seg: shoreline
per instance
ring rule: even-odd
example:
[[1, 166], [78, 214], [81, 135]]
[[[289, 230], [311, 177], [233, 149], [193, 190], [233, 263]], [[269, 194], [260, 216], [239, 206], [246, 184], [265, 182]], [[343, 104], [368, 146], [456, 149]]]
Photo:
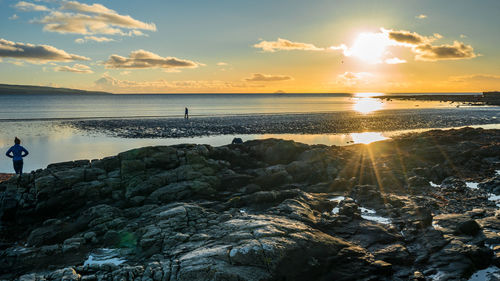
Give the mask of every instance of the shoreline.
[[474, 107], [466, 110], [453, 108], [447, 109], [383, 110], [365, 114], [356, 112], [339, 112], [296, 114], [272, 114], [229, 116], [194, 117], [187, 120], [179, 118], [136, 118], [62, 121], [61, 124], [85, 133], [97, 133], [113, 137], [128, 138], [176, 138], [221, 135], [289, 134], [329, 134], [358, 133], [368, 131], [385, 132], [401, 130], [461, 127], [475, 125], [500, 124], [500, 110], [496, 107], [488, 107], [478, 108]]

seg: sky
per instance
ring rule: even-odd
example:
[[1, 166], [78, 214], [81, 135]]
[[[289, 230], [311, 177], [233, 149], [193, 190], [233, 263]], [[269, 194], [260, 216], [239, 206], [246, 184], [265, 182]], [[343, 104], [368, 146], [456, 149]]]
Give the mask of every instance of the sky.
[[475, 92], [500, 90], [500, 1], [496, 0], [334, 0], [264, 0], [242, 1], [229, 0], [141, 1], [103, 0], [97, 1], [41, 0], [12, 1], [0, 0], [0, 83], [62, 87], [118, 93], [264, 93], [285, 92], [289, 93], [384, 92]]

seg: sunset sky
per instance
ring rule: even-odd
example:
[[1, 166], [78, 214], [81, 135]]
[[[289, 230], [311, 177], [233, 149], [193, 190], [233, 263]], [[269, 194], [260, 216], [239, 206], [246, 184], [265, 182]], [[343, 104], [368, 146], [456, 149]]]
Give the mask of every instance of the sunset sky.
[[213, 1], [200, 0], [178, 1], [76, 1], [40, 0], [12, 1], [0, 0], [0, 83], [65, 87], [89, 90], [101, 90], [117, 93], [179, 93], [244, 92], [253, 93], [282, 91], [291, 92], [476, 92], [487, 90], [500, 90], [500, 0], [471, 1], [467, 0], [372, 1], [295, 0]]

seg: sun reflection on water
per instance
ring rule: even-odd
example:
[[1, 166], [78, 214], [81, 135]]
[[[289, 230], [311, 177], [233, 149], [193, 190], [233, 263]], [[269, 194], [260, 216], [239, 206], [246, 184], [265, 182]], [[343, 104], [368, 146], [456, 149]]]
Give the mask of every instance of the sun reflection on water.
[[353, 109], [354, 110], [363, 114], [366, 114], [371, 113], [375, 111], [380, 110], [384, 108], [384, 104], [381, 100], [374, 98], [354, 98], [354, 102]]
[[383, 136], [382, 133], [378, 132], [364, 132], [362, 133], [351, 133], [350, 136], [352, 139], [353, 143], [369, 144], [370, 143], [374, 142], [388, 139], [388, 137]]

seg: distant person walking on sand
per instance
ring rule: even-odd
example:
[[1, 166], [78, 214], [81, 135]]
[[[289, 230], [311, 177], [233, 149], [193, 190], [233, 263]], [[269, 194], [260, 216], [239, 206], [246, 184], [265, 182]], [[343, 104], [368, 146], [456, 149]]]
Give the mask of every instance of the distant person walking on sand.
[[186, 106], [185, 109], [184, 119], [189, 119], [189, 116], [188, 109]]
[[20, 177], [22, 175], [23, 163], [23, 157], [27, 156], [29, 153], [24, 147], [20, 145], [21, 142], [19, 138], [15, 137], [14, 141], [15, 145], [10, 148], [6, 153], [6, 156], [13, 159], [13, 165], [16, 175], [17, 173]]

